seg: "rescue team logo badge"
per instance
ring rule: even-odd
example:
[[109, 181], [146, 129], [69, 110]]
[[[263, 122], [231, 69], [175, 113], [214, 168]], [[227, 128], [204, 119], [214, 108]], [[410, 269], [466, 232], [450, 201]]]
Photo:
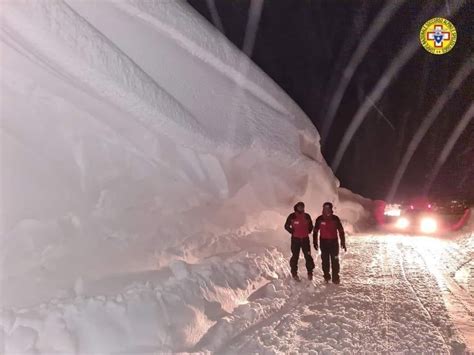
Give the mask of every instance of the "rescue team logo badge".
[[438, 17], [436, 18], [432, 18], [423, 25], [420, 32], [420, 40], [423, 47], [429, 52], [436, 55], [444, 54], [450, 51], [455, 45], [457, 38], [457, 34], [456, 29], [452, 23], [448, 20], [443, 18]]

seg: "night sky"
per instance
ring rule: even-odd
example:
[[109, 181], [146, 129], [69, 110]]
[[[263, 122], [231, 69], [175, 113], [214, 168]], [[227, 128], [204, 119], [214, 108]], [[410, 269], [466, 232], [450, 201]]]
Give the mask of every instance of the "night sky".
[[[327, 0], [264, 0], [251, 59], [303, 109], [321, 133], [330, 100], [352, 55], [377, 14], [385, 5], [385, 1]], [[470, 0], [453, 16], [446, 16], [455, 25], [458, 35], [457, 43], [449, 53], [437, 56], [427, 52], [420, 45], [415, 54], [394, 78], [381, 98], [369, 112], [353, 139], [335, 173], [343, 186], [370, 198], [385, 199], [406, 148], [424, 118], [463, 64], [468, 60], [474, 67], [474, 1]], [[394, 58], [413, 36], [418, 37], [423, 22], [455, 7], [456, 1], [444, 0], [440, 1], [405, 1], [392, 17], [372, 44], [355, 72], [342, 100], [322, 150], [327, 162], [331, 165], [342, 138], [357, 110]], [[450, 134], [474, 99], [474, 75], [472, 71], [444, 107], [413, 156], [395, 197], [399, 199], [411, 198], [421, 194], [434, 165]], [[430, 198], [461, 198], [474, 199], [474, 120], [471, 120], [458, 141], [429, 191]], [[239, 48], [243, 47], [250, 0], [214, 0], [224, 34]], [[187, 0], [191, 5], [210, 22], [213, 23], [209, 5], [213, 0]]]

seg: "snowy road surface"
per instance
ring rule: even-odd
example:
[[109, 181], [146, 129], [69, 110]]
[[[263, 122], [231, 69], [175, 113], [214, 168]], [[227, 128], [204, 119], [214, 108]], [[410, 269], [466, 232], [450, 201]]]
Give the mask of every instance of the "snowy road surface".
[[[465, 259], [458, 260], [460, 255], [455, 245], [442, 240], [422, 237], [380, 236], [351, 238], [349, 252], [342, 256], [342, 284], [338, 286], [330, 284], [325, 286], [318, 276], [313, 284], [306, 280], [300, 284], [287, 280], [276, 280], [257, 290], [249, 298], [249, 303], [240, 306], [229, 316], [219, 321], [206, 335], [194, 350], [247, 353], [256, 352], [276, 352], [367, 351], [371, 352], [406, 351], [417, 353], [426, 352], [464, 352], [467, 338], [471, 340], [474, 332], [473, 281], [469, 277], [472, 266], [472, 252], [467, 254]], [[320, 257], [316, 265], [320, 268]], [[470, 240], [463, 247], [469, 247]]]
[[[4, 338], [6, 353], [34, 353], [45, 354], [54, 352], [88, 354], [93, 353], [129, 353], [140, 354], [162, 352], [269, 353], [293, 352], [310, 353], [358, 352], [463, 353], [473, 349], [474, 327], [473, 236], [468, 234], [453, 240], [413, 236], [375, 235], [349, 236], [348, 252], [341, 255], [342, 265], [342, 285], [323, 284], [320, 274], [320, 257], [316, 261], [315, 281], [311, 282], [305, 279], [299, 284], [289, 279], [289, 241], [287, 235], [262, 232], [244, 233], [217, 237], [191, 249], [176, 250], [176, 259], [161, 268], [115, 274], [77, 281], [71, 289], [60, 289], [55, 295], [24, 308], [14, 304], [6, 304], [0, 315], [0, 339]], [[306, 275], [300, 259], [300, 275]], [[173, 254], [174, 250], [166, 250], [167, 255]]]

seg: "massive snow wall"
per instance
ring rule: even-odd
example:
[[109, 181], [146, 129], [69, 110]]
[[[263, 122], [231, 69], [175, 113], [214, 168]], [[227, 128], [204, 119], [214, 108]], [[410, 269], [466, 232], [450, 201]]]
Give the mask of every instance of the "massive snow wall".
[[245, 56], [186, 4], [179, 1], [31, 1], [2, 1], [1, 40], [1, 263], [4, 303], [27, 302], [29, 295], [17, 292], [34, 281], [45, 283], [52, 279], [67, 284], [80, 277], [161, 267], [174, 258], [186, 258], [181, 245], [200, 245], [210, 236], [258, 228], [281, 230], [284, 219], [296, 200], [304, 200], [312, 214], [317, 214], [323, 201], [334, 201], [343, 220], [353, 225], [365, 217], [364, 200], [338, 188], [338, 182], [321, 155], [318, 131], [291, 99]]

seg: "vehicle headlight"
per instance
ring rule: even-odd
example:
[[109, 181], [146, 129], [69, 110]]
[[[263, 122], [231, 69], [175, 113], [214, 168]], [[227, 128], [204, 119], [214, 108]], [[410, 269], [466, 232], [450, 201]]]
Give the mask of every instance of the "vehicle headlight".
[[395, 226], [400, 229], [405, 229], [410, 225], [410, 221], [406, 218], [405, 217], [401, 217], [397, 219]]
[[437, 231], [438, 226], [437, 222], [434, 218], [430, 217], [423, 217], [420, 222], [420, 231], [423, 233], [433, 233]]
[[385, 216], [399, 217], [401, 213], [400, 205], [394, 204], [389, 204], [385, 206], [384, 213]]

